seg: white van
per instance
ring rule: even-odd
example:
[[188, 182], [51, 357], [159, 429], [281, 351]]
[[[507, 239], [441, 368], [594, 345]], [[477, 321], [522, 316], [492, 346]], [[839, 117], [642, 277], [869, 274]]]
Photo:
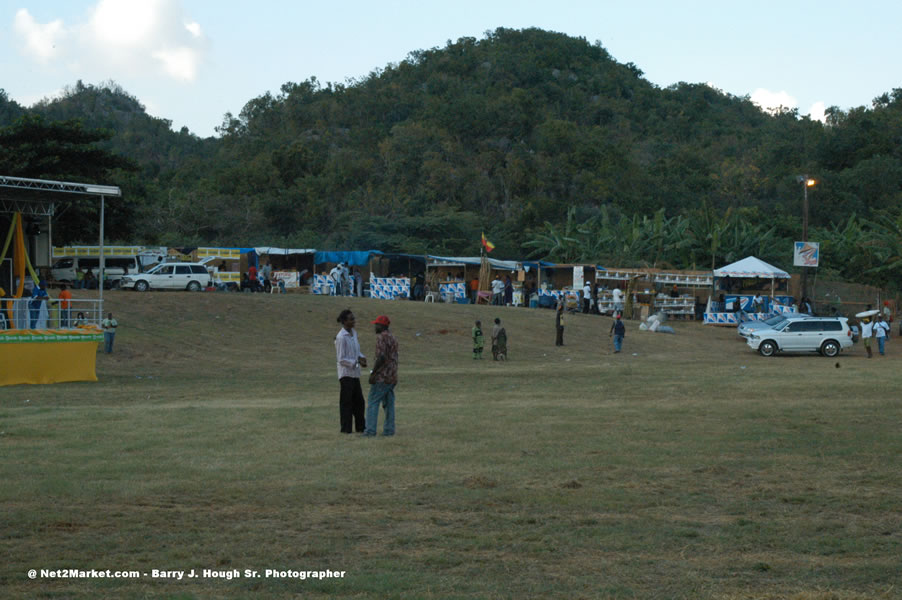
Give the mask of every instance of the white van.
[[[99, 257], [74, 256], [60, 258], [51, 266], [51, 276], [53, 280], [72, 283], [77, 280], [76, 269], [80, 269], [84, 274], [90, 268], [95, 276], [99, 278]], [[139, 273], [139, 263], [136, 256], [107, 256], [104, 262], [108, 282], [112, 283], [119, 280], [125, 275]]]

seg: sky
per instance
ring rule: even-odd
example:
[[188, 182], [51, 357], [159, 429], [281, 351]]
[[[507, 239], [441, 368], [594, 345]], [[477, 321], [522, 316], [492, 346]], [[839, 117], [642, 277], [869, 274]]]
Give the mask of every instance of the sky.
[[212, 136], [228, 111], [237, 115], [246, 102], [267, 92], [278, 94], [282, 84], [316, 77], [319, 81], [343, 83], [404, 59], [410, 51], [440, 47], [463, 36], [479, 38], [498, 27], [515, 28], [537, 27], [599, 42], [619, 63], [633, 62], [650, 82], [664, 88], [678, 82], [705, 83], [736, 96], [749, 96], [764, 108], [783, 106], [822, 120], [824, 108], [868, 106], [875, 97], [902, 86], [902, 2], [891, 0], [832, 1], [781, 0], [647, 0], [640, 2], [597, 0], [505, 0], [409, 1], [395, 0], [324, 2], [297, 0], [242, 2], [227, 0], [0, 0], [0, 88], [25, 107], [56, 95], [79, 80], [91, 85], [113, 80], [142, 103], [151, 115], [171, 120], [176, 131], [184, 126], [201, 137]]

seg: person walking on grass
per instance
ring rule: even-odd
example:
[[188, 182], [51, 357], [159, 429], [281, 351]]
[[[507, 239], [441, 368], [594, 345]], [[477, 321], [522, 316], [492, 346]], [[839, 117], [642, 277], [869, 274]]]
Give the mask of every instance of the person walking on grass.
[[481, 325], [481, 321], [477, 320], [472, 330], [473, 346], [473, 360], [481, 360], [484, 347], [484, 336]]
[[873, 327], [874, 331], [874, 336], [877, 341], [879, 354], [885, 357], [885, 345], [887, 338], [888, 340], [890, 326], [884, 319], [882, 314], [878, 313]]
[[625, 327], [621, 319], [620, 314], [617, 314], [612, 325], [609, 337], [613, 336], [614, 352], [617, 353], [621, 352], [623, 340], [625, 336]]
[[868, 358], [872, 358], [871, 339], [874, 334], [874, 324], [870, 318], [865, 318], [860, 322], [861, 332], [861, 336]]
[[493, 359], [496, 361], [506, 361], [507, 357], [507, 336], [505, 328], [501, 324], [500, 318], [495, 318], [492, 334], [492, 347]]
[[354, 315], [350, 309], [344, 309], [336, 320], [343, 326], [335, 338], [338, 376], [340, 385], [340, 433], [352, 434], [352, 424], [360, 434], [365, 430], [364, 415], [364, 399], [360, 383], [361, 367], [367, 367], [366, 357], [362, 354], [355, 328], [356, 320]]
[[556, 319], [556, 339], [555, 346], [563, 346], [564, 344], [563, 336], [564, 332], [564, 304], [562, 300], [557, 303], [555, 321]]
[[384, 408], [385, 417], [382, 436], [392, 436], [395, 432], [395, 400], [394, 389], [398, 380], [398, 342], [389, 330], [390, 321], [387, 316], [383, 315], [376, 318], [373, 322], [377, 336], [376, 347], [376, 359], [368, 380], [370, 387], [366, 413], [366, 427], [363, 435], [370, 437], [376, 435], [378, 426], [378, 418], [380, 405]]
[[104, 335], [104, 347], [105, 353], [109, 354], [113, 352], [113, 347], [114, 339], [118, 323], [113, 317], [113, 313], [108, 313], [107, 318], [102, 320], [101, 325]]

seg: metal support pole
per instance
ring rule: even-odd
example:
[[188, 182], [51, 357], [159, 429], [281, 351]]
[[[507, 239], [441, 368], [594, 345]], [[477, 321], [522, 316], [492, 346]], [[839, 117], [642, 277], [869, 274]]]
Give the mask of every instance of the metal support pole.
[[104, 239], [105, 211], [105, 196], [100, 194], [101, 204], [100, 219], [99, 242], [99, 274], [98, 278], [99, 300], [99, 307], [98, 324], [103, 318], [103, 294], [105, 267]]
[[[802, 183], [803, 187], [803, 205], [802, 228], [802, 242], [807, 242], [808, 232], [808, 213], [809, 209], [807, 193], [808, 185], [808, 175], [806, 174], [803, 179]], [[808, 295], [807, 284], [808, 267], [802, 267], [801, 280], [801, 294], [803, 298], [807, 298]]]

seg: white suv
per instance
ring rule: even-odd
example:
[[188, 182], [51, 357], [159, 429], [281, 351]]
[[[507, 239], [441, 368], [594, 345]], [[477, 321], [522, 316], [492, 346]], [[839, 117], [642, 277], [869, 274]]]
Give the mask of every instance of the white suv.
[[174, 289], [194, 291], [199, 291], [212, 284], [212, 278], [204, 265], [196, 263], [177, 263], [162, 263], [144, 273], [124, 276], [120, 281], [120, 288], [132, 288], [137, 291], [146, 291], [152, 288], [157, 289]]
[[853, 346], [852, 332], [848, 324], [848, 319], [841, 317], [807, 317], [788, 319], [767, 329], [761, 329], [751, 332], [747, 340], [748, 345], [759, 352], [763, 356], [772, 356], [779, 352], [818, 352], [827, 357], [836, 357], [842, 350]]

